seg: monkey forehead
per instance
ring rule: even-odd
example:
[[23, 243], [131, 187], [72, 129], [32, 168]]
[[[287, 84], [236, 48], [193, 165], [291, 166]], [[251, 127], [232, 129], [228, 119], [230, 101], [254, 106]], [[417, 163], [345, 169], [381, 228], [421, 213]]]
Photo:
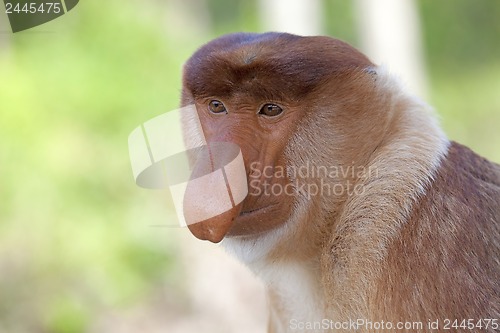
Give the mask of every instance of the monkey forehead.
[[319, 36], [311, 37], [305, 37], [284, 33], [267, 33], [263, 34], [243, 33], [222, 36], [201, 47], [187, 62], [184, 68], [184, 87], [191, 91], [194, 96], [225, 96], [240, 92], [250, 92], [254, 95], [261, 95], [265, 99], [299, 99], [330, 79], [340, 75], [345, 78], [345, 73], [356, 72], [374, 66], [367, 57], [348, 44], [337, 39]]

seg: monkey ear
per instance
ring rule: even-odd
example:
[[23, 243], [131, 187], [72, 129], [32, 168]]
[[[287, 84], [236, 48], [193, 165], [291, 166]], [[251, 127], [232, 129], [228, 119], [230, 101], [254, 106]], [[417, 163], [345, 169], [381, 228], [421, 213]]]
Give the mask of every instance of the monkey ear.
[[377, 69], [374, 67], [370, 67], [372, 66], [365, 68], [365, 72], [371, 75], [376, 79], [376, 78], [378, 74]]
[[367, 67], [364, 71], [371, 76], [374, 82], [378, 81], [377, 80], [378, 75], [377, 68], [375, 67], [369, 66], [371, 67]]

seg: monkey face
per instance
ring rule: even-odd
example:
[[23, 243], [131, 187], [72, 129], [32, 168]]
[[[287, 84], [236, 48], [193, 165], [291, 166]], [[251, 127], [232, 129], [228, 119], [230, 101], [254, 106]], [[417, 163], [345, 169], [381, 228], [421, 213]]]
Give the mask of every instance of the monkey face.
[[325, 99], [318, 94], [328, 81], [354, 68], [367, 68], [372, 65], [367, 58], [343, 42], [325, 37], [303, 37], [287, 34], [270, 33], [266, 34], [237, 34], [224, 36], [205, 45], [189, 59], [184, 68], [182, 106], [195, 105], [208, 146], [218, 142], [229, 142], [241, 147], [248, 183], [249, 193], [245, 200], [225, 213], [198, 223], [190, 224], [189, 228], [197, 238], [218, 242], [226, 236], [254, 236], [280, 226], [288, 220], [298, 197], [288, 171], [291, 165], [288, 152], [293, 149], [290, 143], [298, 126], [312, 113], [316, 112]]
[[[287, 144], [287, 137], [290, 130], [300, 118], [300, 113], [297, 108], [287, 102], [274, 100], [270, 101], [260, 100], [250, 95], [238, 94], [232, 96], [215, 96], [196, 100], [195, 104], [208, 146], [220, 142], [228, 142], [236, 144], [242, 152], [248, 185], [248, 195], [243, 202], [224, 214], [202, 222], [189, 225], [192, 232], [198, 237], [216, 241], [223, 235], [234, 236], [254, 235], [265, 232], [278, 226], [288, 219], [294, 199], [294, 193], [289, 186], [290, 181], [286, 173], [287, 163], [284, 152]], [[215, 232], [219, 232], [215, 238]]]

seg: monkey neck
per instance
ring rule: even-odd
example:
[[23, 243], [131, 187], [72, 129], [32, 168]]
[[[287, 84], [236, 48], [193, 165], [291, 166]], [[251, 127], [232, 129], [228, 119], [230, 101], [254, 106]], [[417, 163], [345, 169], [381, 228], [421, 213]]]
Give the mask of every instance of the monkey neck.
[[[321, 283], [320, 246], [305, 246], [297, 228], [294, 232], [294, 227], [301, 229], [302, 225], [298, 222], [296, 226], [283, 226], [254, 241], [238, 239], [238, 240], [224, 241], [225, 247], [247, 264], [247, 266], [265, 283], [270, 309], [270, 318], [271, 332], [288, 332], [293, 319], [300, 322], [319, 321], [326, 317], [324, 288]], [[291, 244], [297, 244], [297, 251], [290, 250], [287, 254], [285, 247], [279, 243], [279, 238], [286, 234], [290, 235]], [[288, 221], [293, 224], [300, 221]]]
[[448, 150], [449, 142], [437, 124], [428, 107], [417, 99], [407, 95], [393, 82], [379, 75], [389, 88], [383, 88], [390, 99], [390, 105], [387, 129], [366, 162], [366, 166], [377, 171], [368, 177], [360, 180], [363, 191], [347, 199], [335, 223], [334, 234], [329, 240], [322, 253], [321, 270], [332, 273], [324, 275], [324, 283], [330, 304], [330, 311], [340, 314], [344, 319], [350, 316], [356, 318], [369, 318], [369, 293], [376, 289], [375, 281], [380, 273], [379, 269], [381, 261], [386, 258], [388, 245], [397, 238], [416, 204], [426, 193], [440, 165]]
[[[223, 244], [226, 249], [245, 263], [256, 275], [262, 279], [267, 289], [270, 308], [271, 324], [273, 328], [272, 332], [284, 332], [289, 330], [290, 320], [294, 319], [298, 321], [319, 321], [326, 317], [325, 306], [325, 297], [321, 279], [321, 250], [327, 242], [327, 237], [318, 237], [322, 232], [318, 228], [324, 228], [328, 223], [319, 206], [321, 201], [311, 201], [309, 205], [303, 204], [298, 206], [287, 223], [278, 228], [260, 236], [251, 238], [229, 238], [224, 240]], [[313, 223], [310, 219], [314, 220], [319, 223]], [[311, 221], [310, 225], [304, 222]]]

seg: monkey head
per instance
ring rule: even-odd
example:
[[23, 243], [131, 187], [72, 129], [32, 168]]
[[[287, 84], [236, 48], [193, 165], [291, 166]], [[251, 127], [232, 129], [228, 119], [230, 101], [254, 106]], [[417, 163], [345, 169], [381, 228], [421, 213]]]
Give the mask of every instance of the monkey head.
[[[320, 177], [309, 177], [297, 171], [306, 164], [327, 166], [352, 167], [361, 165], [382, 138], [378, 131], [390, 119], [376, 106], [378, 93], [374, 83], [376, 77], [375, 68], [368, 58], [344, 42], [328, 37], [304, 37], [282, 33], [269, 33], [261, 34], [239, 33], [220, 37], [201, 47], [185, 64], [183, 76], [182, 106], [195, 105], [207, 143], [228, 142], [238, 145], [242, 152], [248, 183], [249, 192], [244, 201], [223, 214], [189, 226], [192, 233], [200, 239], [218, 242], [225, 237], [254, 237], [284, 225], [300, 210], [307, 214], [308, 207], [322, 206], [321, 201], [327, 199], [340, 204], [347, 192], [311, 196], [311, 188], [303, 184], [318, 183]], [[321, 181], [343, 187], [348, 179], [357, 175], [333, 175], [325, 169]], [[200, 189], [187, 189], [193, 193]]]

